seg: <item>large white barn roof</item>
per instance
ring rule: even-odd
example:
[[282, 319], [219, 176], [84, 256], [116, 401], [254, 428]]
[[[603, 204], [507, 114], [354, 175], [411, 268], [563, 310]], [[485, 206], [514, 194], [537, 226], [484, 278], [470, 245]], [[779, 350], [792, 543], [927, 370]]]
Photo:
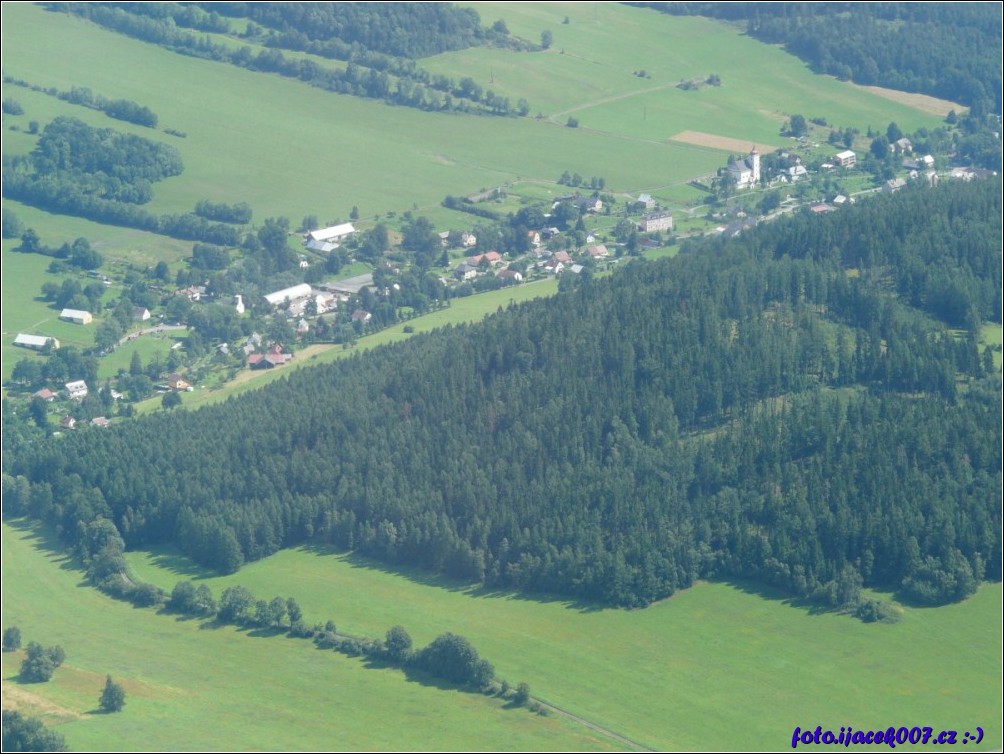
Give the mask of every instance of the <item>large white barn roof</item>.
[[288, 299], [293, 300], [310, 295], [312, 290], [309, 284], [304, 283], [264, 295], [264, 297], [271, 306], [276, 306]]
[[350, 235], [356, 231], [352, 223], [345, 223], [313, 231], [308, 234], [310, 240], [317, 241], [328, 241], [334, 239], [338, 239]]

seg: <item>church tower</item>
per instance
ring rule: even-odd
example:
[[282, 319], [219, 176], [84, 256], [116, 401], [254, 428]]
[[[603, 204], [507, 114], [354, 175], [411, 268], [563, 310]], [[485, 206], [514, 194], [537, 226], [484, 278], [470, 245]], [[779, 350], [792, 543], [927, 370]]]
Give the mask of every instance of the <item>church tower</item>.
[[760, 156], [755, 144], [750, 152], [749, 159], [750, 165], [752, 172], [752, 185], [755, 186], [760, 182], [761, 175], [760, 160]]

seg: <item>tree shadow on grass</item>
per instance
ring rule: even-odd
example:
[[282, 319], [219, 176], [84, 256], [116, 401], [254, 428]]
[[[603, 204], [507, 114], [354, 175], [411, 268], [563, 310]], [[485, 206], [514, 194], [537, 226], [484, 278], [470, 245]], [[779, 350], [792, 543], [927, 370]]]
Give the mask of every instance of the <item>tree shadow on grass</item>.
[[378, 572], [402, 578], [419, 585], [432, 587], [480, 599], [515, 600], [545, 604], [558, 604], [568, 609], [584, 613], [589, 613], [618, 608], [585, 599], [545, 593], [521, 591], [509, 588], [489, 587], [439, 574], [416, 567], [389, 564], [355, 552], [346, 552], [330, 545], [305, 544], [299, 547], [302, 551], [324, 556], [338, 556], [352, 568]]
[[780, 603], [803, 611], [809, 615], [816, 616], [828, 614], [842, 614], [841, 610], [808, 598], [793, 597], [779, 589], [749, 580], [734, 578], [725, 578], [717, 581], [744, 593], [756, 596], [768, 601]]
[[5, 519], [5, 523], [20, 533], [30, 546], [41, 553], [51, 562], [66, 571], [82, 571], [83, 567], [79, 560], [65, 548], [54, 531], [49, 527], [38, 524], [27, 518], [22, 517], [17, 519]]
[[183, 554], [174, 552], [150, 552], [150, 562], [158, 568], [169, 572], [177, 576], [196, 581], [212, 578], [218, 575], [195, 563]]

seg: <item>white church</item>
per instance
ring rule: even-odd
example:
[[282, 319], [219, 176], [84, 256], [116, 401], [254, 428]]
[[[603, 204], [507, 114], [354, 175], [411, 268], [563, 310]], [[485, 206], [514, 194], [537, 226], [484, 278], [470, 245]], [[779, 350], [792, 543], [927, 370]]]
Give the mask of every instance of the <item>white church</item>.
[[755, 145], [746, 157], [730, 161], [727, 170], [737, 190], [751, 188], [759, 183], [761, 174], [760, 161], [760, 155]]

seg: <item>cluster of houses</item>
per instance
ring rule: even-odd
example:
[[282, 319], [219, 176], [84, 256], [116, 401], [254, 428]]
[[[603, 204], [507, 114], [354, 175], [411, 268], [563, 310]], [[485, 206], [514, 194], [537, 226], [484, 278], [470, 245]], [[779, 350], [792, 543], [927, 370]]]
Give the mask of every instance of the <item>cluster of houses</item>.
[[102, 428], [110, 426], [110, 420], [103, 416], [95, 417], [89, 420], [78, 420], [70, 415], [65, 415], [60, 418], [59, 424], [60, 428], [72, 430], [80, 426], [88, 425]]

